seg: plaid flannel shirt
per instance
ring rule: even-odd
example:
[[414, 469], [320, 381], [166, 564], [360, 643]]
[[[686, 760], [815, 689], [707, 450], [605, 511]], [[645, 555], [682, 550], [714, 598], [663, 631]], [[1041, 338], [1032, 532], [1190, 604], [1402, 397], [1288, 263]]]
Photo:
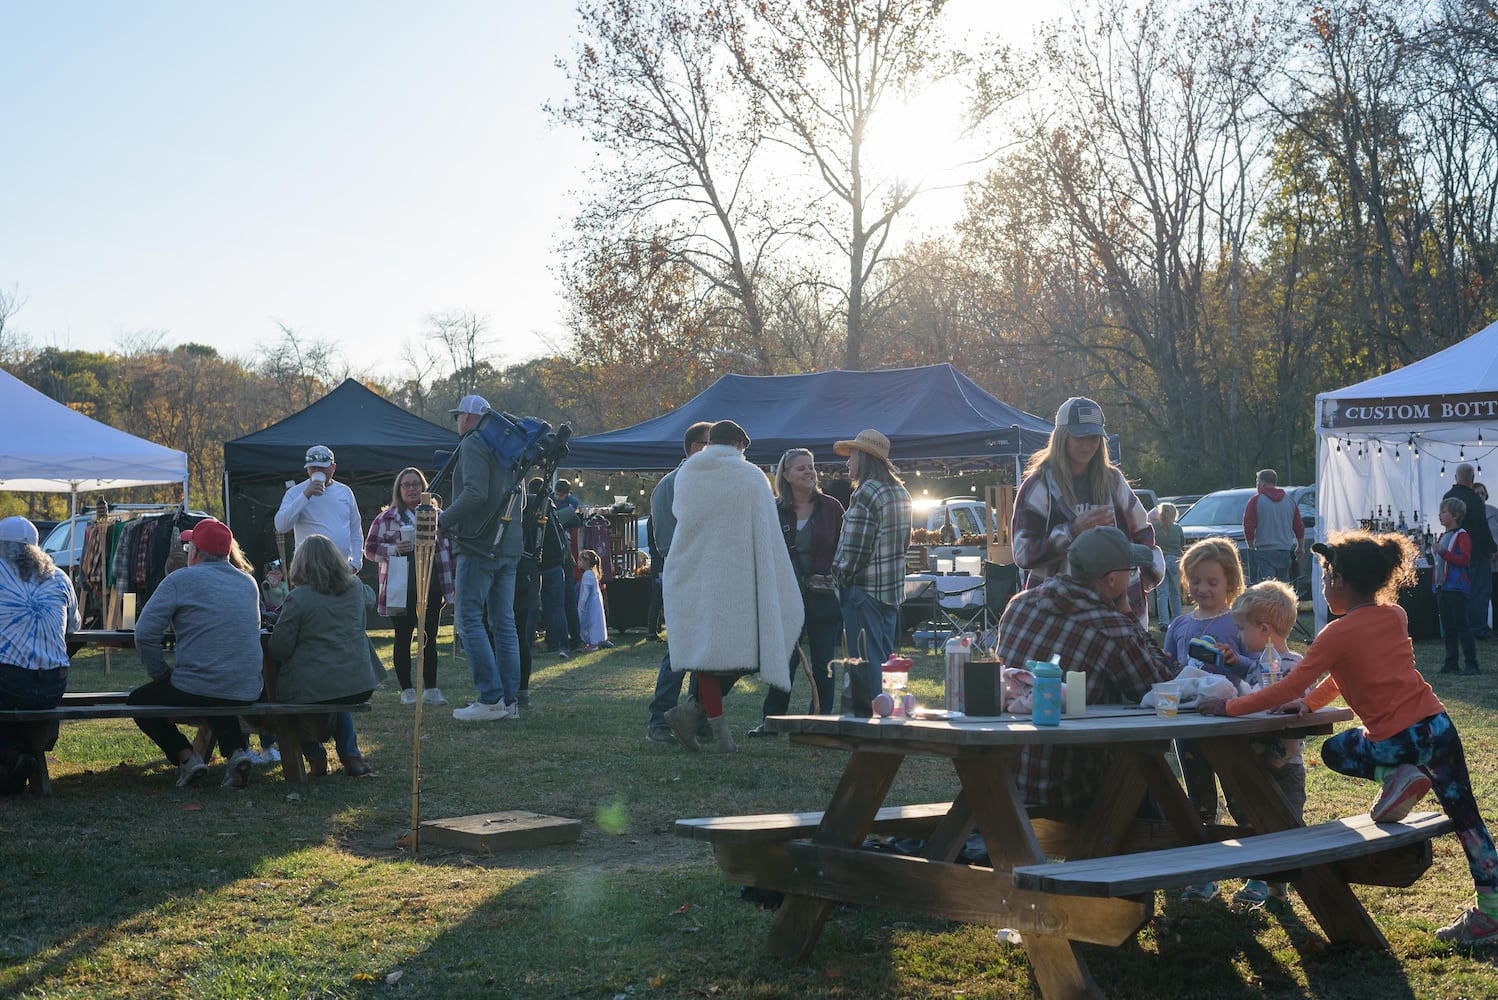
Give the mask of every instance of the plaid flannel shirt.
[[833, 574], [842, 586], [854, 585], [861, 588], [873, 599], [891, 606], [898, 605], [903, 596], [903, 582], [906, 570], [906, 557], [911, 535], [911, 504], [908, 492], [901, 485], [868, 480], [861, 483], [852, 495], [843, 517], [842, 530], [832, 567]]
[[[399, 532], [402, 522], [401, 514], [395, 507], [388, 507], [372, 522], [363, 546], [364, 558], [378, 561], [378, 585], [377, 614], [389, 617], [386, 603], [388, 559], [398, 554]], [[434, 552], [432, 571], [444, 601], [450, 605], [454, 603], [454, 558], [448, 538], [439, 534]], [[414, 615], [415, 607], [404, 613]]]
[[[998, 655], [1007, 666], [1022, 667], [1027, 660], [1046, 661], [1059, 652], [1063, 669], [1086, 672], [1088, 704], [1137, 704], [1153, 683], [1170, 680], [1175, 675], [1167, 655], [1132, 617], [1120, 613], [1087, 586], [1062, 573], [1010, 599], [999, 625]], [[1016, 781], [1025, 803], [1074, 808], [1086, 807], [1094, 797], [1107, 760], [1104, 752], [1071, 748], [1031, 746], [1021, 752]]]

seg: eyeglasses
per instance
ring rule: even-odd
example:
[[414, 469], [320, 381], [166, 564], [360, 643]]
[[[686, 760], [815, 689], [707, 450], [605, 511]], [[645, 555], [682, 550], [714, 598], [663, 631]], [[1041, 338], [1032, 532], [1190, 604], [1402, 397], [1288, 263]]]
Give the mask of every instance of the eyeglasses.
[[422, 489], [424, 484], [418, 481], [405, 481], [400, 484], [400, 489]]

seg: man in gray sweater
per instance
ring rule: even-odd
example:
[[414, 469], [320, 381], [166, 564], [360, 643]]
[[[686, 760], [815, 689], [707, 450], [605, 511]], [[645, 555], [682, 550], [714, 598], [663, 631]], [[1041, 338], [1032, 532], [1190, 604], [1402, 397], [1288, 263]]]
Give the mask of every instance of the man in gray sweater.
[[[246, 704], [257, 700], [263, 686], [258, 587], [252, 578], [226, 561], [234, 538], [226, 525], [209, 517], [180, 535], [189, 555], [186, 567], [168, 575], [153, 593], [138, 617], [135, 634], [137, 653], [151, 680], [131, 692], [126, 703], [160, 705]], [[171, 720], [160, 718], [135, 718], [136, 724], [178, 768], [177, 785], [185, 788], [201, 780], [209, 769]], [[210, 717], [208, 722], [221, 750], [229, 758], [224, 786], [245, 788], [254, 764], [236, 714]], [[167, 663], [162, 640], [169, 627], [175, 637], [174, 663]]]

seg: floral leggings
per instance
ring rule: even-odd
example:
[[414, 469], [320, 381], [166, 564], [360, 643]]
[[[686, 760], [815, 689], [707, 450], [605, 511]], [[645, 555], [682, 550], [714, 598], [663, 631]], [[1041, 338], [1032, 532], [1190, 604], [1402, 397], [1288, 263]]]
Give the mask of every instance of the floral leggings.
[[1446, 815], [1453, 821], [1478, 892], [1498, 893], [1498, 854], [1473, 796], [1464, 752], [1458, 731], [1445, 712], [1440, 712], [1383, 741], [1369, 741], [1363, 728], [1350, 729], [1325, 740], [1320, 753], [1324, 763], [1338, 773], [1374, 780], [1376, 767], [1409, 763], [1420, 768], [1428, 777]]

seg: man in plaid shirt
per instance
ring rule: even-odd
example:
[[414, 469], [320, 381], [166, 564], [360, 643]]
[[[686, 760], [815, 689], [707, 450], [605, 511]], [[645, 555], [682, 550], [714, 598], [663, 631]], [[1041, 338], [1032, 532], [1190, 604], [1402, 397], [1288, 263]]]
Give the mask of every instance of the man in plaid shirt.
[[[1040, 586], [1017, 594], [1006, 607], [999, 626], [998, 656], [1008, 665], [1020, 666], [1029, 660], [1046, 661], [1059, 652], [1063, 669], [1086, 671], [1088, 704], [1137, 704], [1154, 683], [1171, 680], [1174, 674], [1168, 657], [1132, 616], [1117, 610], [1118, 599], [1128, 591], [1131, 568], [1151, 566], [1156, 550], [1132, 543], [1117, 527], [1105, 526], [1087, 529], [1073, 540], [1068, 552], [1068, 572], [1048, 578]], [[1071, 810], [1088, 807], [1096, 793], [1107, 760], [1102, 752], [1075, 748], [1028, 746], [1021, 754], [1017, 774], [1017, 785], [1025, 803]]]
[[885, 435], [870, 428], [859, 433], [855, 439], [835, 442], [834, 452], [848, 457], [849, 478], [857, 484], [846, 509], [831, 571], [839, 586], [841, 609], [851, 655], [867, 659], [858, 677], [862, 682], [852, 710], [864, 718], [872, 715], [871, 699], [882, 689], [882, 665], [894, 651], [898, 629], [898, 605], [902, 597], [907, 553], [911, 535], [911, 502], [895, 467], [889, 461], [890, 443]]

